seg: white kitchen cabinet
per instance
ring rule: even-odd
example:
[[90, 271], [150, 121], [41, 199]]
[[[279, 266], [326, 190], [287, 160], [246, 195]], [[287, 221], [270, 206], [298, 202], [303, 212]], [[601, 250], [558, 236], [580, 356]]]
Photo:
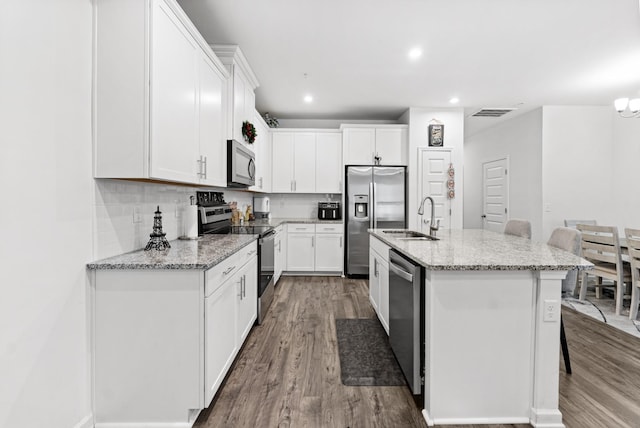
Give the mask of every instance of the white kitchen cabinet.
[[342, 193], [342, 182], [344, 173], [342, 159], [342, 133], [336, 131], [331, 132], [320, 132], [316, 133], [316, 149], [315, 160], [316, 164], [315, 171], [316, 175], [315, 180], [316, 184], [315, 193], [328, 193], [333, 194], [338, 193]]
[[255, 186], [251, 186], [250, 190], [257, 192], [271, 192], [272, 168], [272, 146], [270, 129], [256, 110], [254, 113], [254, 120], [252, 120], [256, 128], [257, 135], [256, 140], [252, 147], [255, 155]]
[[389, 331], [389, 263], [388, 261], [389, 247], [381, 241], [373, 237], [370, 237], [369, 278], [369, 291], [371, 304], [388, 335]]
[[289, 224], [287, 227], [287, 271], [295, 272], [306, 271], [314, 271], [315, 267], [315, 224]]
[[227, 135], [229, 139], [233, 139], [246, 144], [242, 135], [242, 125], [244, 121], [248, 121], [255, 125], [255, 89], [260, 85], [246, 58], [238, 45], [222, 44], [212, 44], [212, 48], [221, 61], [227, 68], [231, 77], [228, 82], [228, 92], [232, 95], [228, 101], [227, 108], [230, 113], [227, 119]]
[[377, 158], [380, 165], [407, 165], [408, 137], [408, 125], [378, 125], [374, 126], [366, 125], [352, 125], [348, 124], [340, 126], [343, 132], [343, 157], [344, 165], [372, 165], [376, 163]]
[[[96, 49], [94, 83], [95, 130], [94, 139], [94, 177], [99, 178], [117, 178], [148, 179], [200, 184], [220, 185], [221, 172], [217, 165], [218, 159], [224, 158], [223, 107], [227, 95], [224, 83], [230, 75], [187, 17], [175, 0], [113, 0], [95, 3], [95, 37]], [[211, 176], [206, 176], [207, 165]], [[226, 163], [222, 168], [226, 176]]]
[[272, 131], [273, 160], [272, 191], [280, 193], [315, 193], [316, 149], [316, 137], [314, 132], [294, 132]]
[[332, 224], [328, 225], [320, 224], [316, 224], [315, 259], [315, 272], [342, 272], [343, 268], [343, 226], [340, 224]]
[[191, 426], [201, 409], [209, 405], [243, 344], [257, 316], [257, 245], [254, 241], [207, 271], [188, 269], [108, 269], [91, 271], [92, 298], [94, 307], [92, 314], [93, 335], [94, 423], [97, 428], [121, 424], [126, 425]]
[[274, 239], [274, 284], [276, 284], [281, 276], [283, 271], [286, 270], [286, 225], [281, 225], [276, 228], [276, 233]]

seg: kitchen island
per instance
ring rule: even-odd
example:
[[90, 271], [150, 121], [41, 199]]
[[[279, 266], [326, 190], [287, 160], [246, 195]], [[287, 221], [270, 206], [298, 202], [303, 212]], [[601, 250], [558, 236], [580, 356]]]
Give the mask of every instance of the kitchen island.
[[570, 269], [588, 269], [592, 266], [589, 262], [564, 251], [522, 238], [481, 230], [454, 230], [441, 232], [437, 241], [399, 238], [378, 229], [371, 229], [370, 235], [424, 268], [424, 404], [423, 415], [429, 426], [452, 424], [498, 424], [529, 423], [535, 427], [564, 427], [558, 407], [561, 283]]

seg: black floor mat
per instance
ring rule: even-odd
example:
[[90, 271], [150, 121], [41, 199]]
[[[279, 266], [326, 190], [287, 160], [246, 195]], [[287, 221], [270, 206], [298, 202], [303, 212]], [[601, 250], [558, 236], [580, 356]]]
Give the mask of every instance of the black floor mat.
[[399, 386], [407, 384], [390, 347], [387, 335], [379, 321], [375, 319], [336, 319], [336, 325], [342, 384], [352, 386]]

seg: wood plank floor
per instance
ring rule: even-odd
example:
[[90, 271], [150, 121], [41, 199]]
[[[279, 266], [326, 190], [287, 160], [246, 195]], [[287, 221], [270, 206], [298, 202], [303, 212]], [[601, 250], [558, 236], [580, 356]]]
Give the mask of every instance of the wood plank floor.
[[[375, 314], [369, 303], [367, 281], [330, 277], [283, 277], [277, 287], [274, 303], [264, 323], [254, 328], [229, 375], [210, 407], [202, 412], [194, 426], [199, 428], [238, 427], [332, 427], [348, 428], [365, 427], [427, 427], [407, 387], [351, 387], [341, 385], [335, 327], [335, 318], [374, 318]], [[640, 340], [563, 307], [563, 315], [571, 353], [573, 375], [567, 376], [562, 365], [560, 377], [560, 407], [567, 427], [640, 427]], [[494, 425], [494, 427], [525, 427], [529, 425]]]

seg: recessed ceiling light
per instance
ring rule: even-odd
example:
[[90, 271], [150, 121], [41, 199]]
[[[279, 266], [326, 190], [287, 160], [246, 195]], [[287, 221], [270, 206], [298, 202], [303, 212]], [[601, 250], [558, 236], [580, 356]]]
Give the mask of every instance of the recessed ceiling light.
[[409, 51], [408, 55], [411, 60], [415, 60], [421, 57], [422, 55], [422, 49], [419, 47], [414, 47]]
[[459, 98], [455, 97], [454, 97], [449, 100], [449, 101], [451, 104], [455, 104], [459, 103]]
[[307, 103], [311, 103], [313, 101], [313, 97], [311, 95], [308, 95], [304, 96], [304, 102]]

